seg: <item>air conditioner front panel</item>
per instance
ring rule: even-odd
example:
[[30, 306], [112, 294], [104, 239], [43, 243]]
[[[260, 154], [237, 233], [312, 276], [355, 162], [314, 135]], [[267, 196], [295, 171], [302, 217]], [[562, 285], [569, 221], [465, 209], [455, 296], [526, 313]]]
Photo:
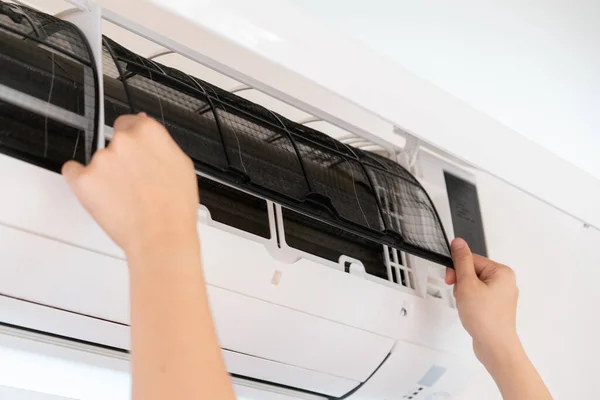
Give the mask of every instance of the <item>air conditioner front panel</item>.
[[[275, 363], [266, 370], [257, 366], [257, 374], [249, 375], [259, 379], [282, 369], [282, 384], [294, 385], [298, 382], [289, 378], [296, 367], [307, 379], [304, 389], [311, 389], [311, 380], [315, 379], [315, 387], [322, 388], [329, 393], [339, 393], [353, 383], [365, 381], [391, 351], [394, 341], [388, 338], [216, 287], [210, 286], [208, 292], [220, 342], [225, 349]], [[51, 310], [63, 310], [71, 315], [87, 319], [92, 323], [103, 323], [126, 328], [129, 322], [127, 267], [123, 261], [10, 228], [0, 227], [0, 251], [3, 255], [3, 262], [0, 268], [0, 295], [8, 299]], [[114, 347], [128, 339], [128, 331], [124, 331], [115, 343], [99, 342]], [[87, 335], [78, 337], [76, 328], [67, 335], [77, 339], [90, 340]], [[34, 317], [24, 327], [40, 329]], [[245, 367], [237, 370], [240, 375], [249, 371], [246, 363]], [[64, 331], [49, 331], [64, 335]]]
[[274, 361], [362, 382], [366, 380], [383, 361], [392, 348], [394, 340], [368, 332], [257, 299], [209, 286], [209, 296], [221, 344], [223, 348], [251, 355], [256, 355]]
[[341, 397], [350, 392], [361, 384], [361, 382], [348, 379], [337, 376], [316, 371], [297, 367], [285, 364], [226, 350], [224, 350], [223, 355], [228, 371], [234, 376], [251, 377], [256, 380], [298, 389], [336, 397]]
[[309, 395], [305, 393], [302, 393], [291, 390], [284, 390], [280, 388], [274, 388], [267, 385], [256, 384], [255, 382], [250, 382], [234, 379], [234, 388], [239, 400], [256, 400], [254, 399], [262, 400], [329, 400], [324, 396]]
[[454, 395], [460, 392], [477, 372], [475, 358], [472, 353], [463, 357], [458, 357], [451, 353], [437, 351], [412, 343], [403, 341], [397, 343], [393, 352], [386, 362], [372, 379], [355, 393], [355, 399], [408, 399], [417, 400], [428, 399], [436, 393], [445, 393]]
[[[228, 356], [235, 367], [231, 372], [259, 379], [271, 378], [282, 384], [337, 395], [367, 379], [391, 351], [394, 341], [378, 335], [218, 288], [209, 286], [208, 292], [220, 342], [224, 349], [255, 358], [242, 360], [236, 355]], [[0, 231], [0, 252], [4, 255], [0, 273], [0, 294], [8, 299], [52, 310], [63, 310], [74, 316], [87, 319], [92, 323], [114, 324], [116, 329], [128, 325], [127, 269], [124, 262], [27, 233], [2, 227]], [[115, 343], [99, 342], [114, 347], [126, 340], [129, 331], [124, 331]], [[40, 321], [35, 318], [24, 326], [38, 330]], [[72, 329], [67, 336], [89, 341], [89, 336], [79, 337]], [[32, 310], [22, 310], [26, 316]], [[62, 330], [52, 332], [64, 335]], [[253, 373], [251, 365], [256, 368]]]
[[[452, 350], [457, 344], [441, 331], [448, 329], [455, 318], [455, 311], [441, 305], [424, 303], [411, 292], [403, 292], [380, 283], [358, 278], [343, 272], [343, 266], [297, 253], [298, 260], [294, 263], [277, 261], [277, 246], [273, 238], [250, 234], [208, 221], [197, 224], [201, 234], [206, 278], [210, 284], [307, 313], [391, 337], [424, 340], [431, 344]], [[118, 321], [126, 320], [126, 305], [112, 306], [109, 301], [126, 304], [126, 284], [120, 277], [126, 279], [124, 254], [102, 231], [80, 205], [72, 194], [61, 176], [0, 154], [0, 177], [6, 190], [0, 198], [0, 223], [10, 228], [11, 235], [18, 235], [26, 243], [43, 243], [44, 251], [29, 251], [38, 247], [34, 244], [5, 246], [8, 253], [22, 249], [16, 258], [22, 262], [30, 258], [44, 261], [55, 266], [52, 270], [41, 263], [27, 263], [25, 268], [11, 269], [4, 264], [6, 271], [23, 282], [25, 293], [35, 294], [35, 290], [26, 281], [37, 276], [51, 276], [54, 285], [65, 285], [58, 293], [71, 293], [70, 284], [84, 288], [81, 282], [69, 282], [70, 270], [82, 275], [86, 267], [107, 263], [111, 267], [87, 272], [95, 278], [82, 282], [91, 286], [84, 291], [90, 296], [75, 300], [65, 297], [63, 302], [54, 303], [51, 298], [39, 302], [63, 308], [82, 306], [88, 298], [95, 302], [89, 306], [93, 310], [101, 306], [93, 315]], [[412, 312], [407, 319], [399, 318], [402, 307], [424, 307], [422, 312], [428, 315], [415, 326], [412, 321], [421, 311]], [[104, 293], [113, 293], [114, 288], [101, 289], [102, 284], [122, 286], [117, 297], [107, 298]], [[278, 271], [281, 275], [277, 286], [272, 283], [273, 274]], [[15, 271], [30, 271], [19, 277]], [[16, 286], [10, 285], [9, 290], [18, 290]], [[107, 299], [104, 304], [95, 298]], [[31, 239], [22, 233], [32, 234]], [[423, 332], [414, 331], [418, 326]], [[268, 223], [265, 215], [262, 223]], [[73, 255], [68, 254], [74, 248]]]
[[[83, 315], [42, 303], [0, 295], [0, 312], [1, 318], [0, 325], [14, 327], [20, 330], [31, 331], [50, 337], [61, 337], [69, 340], [80, 341], [99, 347], [106, 347], [120, 351], [130, 348], [129, 326], [100, 319], [90, 316]], [[48, 303], [48, 299], [44, 300]]]
[[[324, 313], [333, 320], [274, 304], [260, 299], [276, 288], [260, 287], [254, 292], [226, 283], [224, 287], [242, 291], [243, 295], [220, 287], [209, 286], [209, 295], [223, 348], [281, 363], [354, 381], [364, 381], [389, 353], [394, 341], [386, 337], [335, 322], [336, 312]], [[85, 248], [85, 242], [73, 237], [68, 240], [42, 233], [37, 225], [28, 223], [38, 219], [23, 217], [10, 226], [0, 225], [0, 253], [4, 256], [0, 269], [0, 294], [32, 303], [122, 325], [129, 324], [128, 287], [127, 267], [124, 259]], [[240, 252], [244, 250], [242, 243], [247, 243], [248, 250], [255, 246], [255, 254], [264, 254], [266, 267], [256, 271], [256, 283], [261, 281], [270, 282], [269, 272], [287, 267], [270, 257], [265, 244], [267, 239], [262, 243], [221, 231], [224, 236], [206, 235], [222, 241], [204, 253], [209, 284], [221, 284], [220, 279], [213, 273], [220, 268], [229, 268], [231, 260], [222, 257], [226, 248], [237, 247]], [[45, 202], [41, 196], [31, 207], [28, 216], [53, 213], [64, 216], [60, 222], [64, 228], [81, 224], [69, 214], [73, 211], [61, 203]], [[20, 171], [34, 171], [55, 176], [48, 171], [5, 157], [11, 165], [12, 176], [18, 176]], [[0, 202], [9, 205], [7, 197], [18, 203], [17, 198], [6, 196]], [[307, 310], [301, 302], [294, 305], [300, 310]], [[347, 278], [341, 271], [331, 271]], [[339, 301], [332, 297], [331, 301], [340, 305]], [[246, 285], [255, 286], [251, 279]], [[73, 197], [67, 192], [64, 199]], [[220, 230], [209, 227], [214, 233]], [[3, 205], [0, 210], [9, 209]]]
[[2, 259], [0, 266], [0, 294], [105, 320], [125, 324], [129, 323], [128, 273], [125, 261], [16, 229], [0, 225], [0, 252]]
[[0, 154], [0, 180], [2, 184], [2, 191], [0, 213], [0, 223], [41, 236], [50, 238], [114, 257], [124, 258], [124, 254], [93, 220], [73, 195], [64, 178], [60, 175], [4, 155]]

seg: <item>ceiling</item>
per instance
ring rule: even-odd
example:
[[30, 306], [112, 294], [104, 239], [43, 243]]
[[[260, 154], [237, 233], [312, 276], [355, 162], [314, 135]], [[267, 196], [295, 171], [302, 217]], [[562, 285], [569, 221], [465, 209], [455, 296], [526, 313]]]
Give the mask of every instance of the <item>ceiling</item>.
[[600, 0], [577, 0], [570, 2], [555, 0], [534, 0], [526, 2], [515, 0], [479, 2], [472, 0], [457, 0], [450, 2], [372, 0], [368, 1], [348, 0], [291, 0], [295, 5], [330, 29], [361, 42], [390, 60], [406, 68], [595, 176], [600, 178], [600, 158], [596, 155], [600, 150]]

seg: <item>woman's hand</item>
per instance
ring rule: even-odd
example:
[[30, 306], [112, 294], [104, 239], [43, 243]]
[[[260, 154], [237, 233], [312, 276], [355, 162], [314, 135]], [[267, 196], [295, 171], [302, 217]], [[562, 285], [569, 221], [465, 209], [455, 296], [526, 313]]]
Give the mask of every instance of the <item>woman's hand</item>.
[[472, 254], [467, 244], [463, 239], [457, 238], [452, 243], [452, 254], [455, 270], [447, 270], [446, 283], [455, 284], [454, 290], [458, 311], [462, 324], [473, 339], [473, 347], [476, 355], [495, 380], [505, 400], [551, 400], [552, 398], [544, 383], [526, 354], [517, 334], [516, 323], [517, 304], [519, 292], [513, 270], [506, 266], [477, 255]]
[[83, 166], [75, 161], [69, 161], [63, 167], [62, 172], [71, 188], [82, 204], [103, 229], [125, 252], [128, 256], [160, 243], [168, 244], [176, 239], [187, 238], [197, 240], [196, 227], [198, 203], [197, 182], [192, 162], [177, 145], [163, 126], [153, 119], [143, 114], [118, 117], [114, 125], [114, 136], [107, 148], [96, 151], [89, 166]]

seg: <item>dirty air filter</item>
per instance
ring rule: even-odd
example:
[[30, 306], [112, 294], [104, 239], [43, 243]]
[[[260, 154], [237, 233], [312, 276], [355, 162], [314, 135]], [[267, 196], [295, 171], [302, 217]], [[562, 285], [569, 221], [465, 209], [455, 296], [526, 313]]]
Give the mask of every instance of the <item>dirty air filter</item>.
[[97, 117], [96, 73], [91, 52], [84, 37], [74, 25], [28, 8], [0, 1], [0, 152], [7, 154], [55, 171], [59, 170], [65, 160], [74, 159], [84, 162], [88, 160], [94, 150]]
[[[182, 72], [139, 56], [105, 37], [103, 41], [103, 59], [105, 123], [111, 126], [120, 114], [144, 111], [164, 124], [182, 149], [191, 157], [200, 173], [283, 205], [287, 208], [368, 240], [387, 245], [451, 267], [448, 242], [436, 211], [429, 197], [416, 179], [397, 163], [377, 155], [350, 147], [320, 132], [295, 123], [267, 109]], [[94, 150], [96, 96], [94, 64], [86, 42], [76, 28], [70, 24], [28, 9], [0, 3], [0, 151], [53, 170], [72, 157], [85, 162]], [[13, 99], [9, 107], [8, 102], [15, 91], [24, 95], [23, 101]], [[32, 107], [34, 102], [43, 102], [45, 107]]]
[[350, 147], [320, 132], [295, 123], [282, 116], [192, 76], [137, 55], [105, 37], [104, 52], [105, 107], [107, 123], [112, 123], [120, 113], [145, 111], [164, 124], [181, 147], [194, 160], [197, 170], [300, 212], [359, 235], [446, 265], [451, 265], [447, 240], [435, 208], [425, 191], [415, 178], [397, 163], [374, 154]]

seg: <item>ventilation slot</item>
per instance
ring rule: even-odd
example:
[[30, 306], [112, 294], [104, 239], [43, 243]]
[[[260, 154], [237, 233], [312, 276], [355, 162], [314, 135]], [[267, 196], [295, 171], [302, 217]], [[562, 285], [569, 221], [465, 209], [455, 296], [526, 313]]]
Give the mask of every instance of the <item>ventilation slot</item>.
[[210, 213], [212, 221], [213, 220], [262, 237], [267, 238], [271, 237], [266, 201], [238, 190], [203, 177], [198, 177], [198, 185], [200, 192], [200, 203], [206, 206]]
[[416, 286], [415, 277], [412, 268], [408, 265], [403, 265], [405, 264], [402, 259], [402, 253], [396, 249], [387, 246], [383, 246], [384, 261], [387, 268], [387, 272], [388, 280], [403, 287], [414, 290]]
[[[293, 248], [338, 263], [342, 255], [361, 261], [365, 268], [366, 273], [383, 279], [388, 280], [387, 272], [382, 257], [381, 245], [377, 243], [332, 226], [328, 224], [284, 208], [282, 210], [285, 238], [286, 243]], [[346, 272], [350, 272], [350, 264], [348, 263]]]

